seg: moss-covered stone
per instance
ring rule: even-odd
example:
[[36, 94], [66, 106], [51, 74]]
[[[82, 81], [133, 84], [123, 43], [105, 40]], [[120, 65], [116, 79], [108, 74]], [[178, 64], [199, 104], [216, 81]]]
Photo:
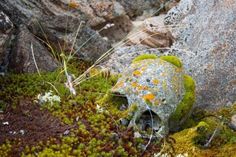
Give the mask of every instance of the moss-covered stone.
[[184, 75], [184, 80], [185, 94], [182, 100], [178, 105], [176, 110], [172, 115], [170, 119], [170, 125], [174, 131], [176, 129], [182, 122], [187, 115], [188, 117], [188, 115], [194, 104], [195, 100], [195, 82], [190, 76], [186, 75]]
[[154, 54], [143, 54], [138, 56], [134, 59], [133, 59], [132, 63], [133, 63], [144, 60], [149, 59], [155, 59], [159, 57]]
[[160, 59], [164, 60], [178, 67], [178, 68], [182, 68], [182, 63], [178, 57], [174, 56], [161, 56]]

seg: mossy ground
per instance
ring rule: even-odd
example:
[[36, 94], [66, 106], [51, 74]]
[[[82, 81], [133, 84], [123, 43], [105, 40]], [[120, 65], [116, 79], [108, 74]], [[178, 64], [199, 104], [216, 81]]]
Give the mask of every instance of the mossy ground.
[[[57, 117], [66, 125], [72, 126], [67, 135], [60, 134], [62, 135], [58, 138], [51, 137], [46, 141], [40, 141], [40, 139], [33, 144], [21, 146], [21, 151], [17, 152], [19, 154], [11, 154], [12, 147], [16, 147], [17, 145], [21, 145], [19, 140], [11, 140], [10, 142], [0, 141], [0, 156], [7, 156], [66, 156], [140, 156], [143, 152], [143, 148], [148, 141], [141, 139], [133, 139], [133, 131], [124, 126], [121, 126], [119, 123], [122, 113], [118, 108], [117, 104], [105, 104], [100, 106], [103, 111], [99, 111], [97, 108], [97, 101], [104, 97], [109, 89], [116, 83], [118, 77], [114, 76], [106, 77], [99, 75], [88, 80], [76, 87], [77, 95], [75, 96], [71, 95], [64, 85], [66, 79], [63, 75], [62, 69], [59, 69], [52, 73], [42, 73], [40, 77], [38, 74], [10, 74], [7, 76], [0, 78], [1, 90], [0, 95], [1, 97], [2, 107], [7, 106], [16, 107], [21, 99], [29, 99], [33, 102], [37, 99], [38, 94], [47, 92], [50, 90], [61, 97], [61, 103], [53, 105], [47, 104], [41, 105], [41, 109], [50, 111], [53, 116]], [[144, 154], [146, 156], [152, 156], [153, 153], [158, 151], [160, 148], [158, 144], [152, 144]], [[80, 67], [77, 70], [73, 64], [73, 68], [69, 67], [69, 71], [77, 76], [84, 70]], [[54, 89], [56, 86], [58, 94]], [[37, 103], [32, 103], [32, 105], [38, 105]]]
[[[38, 94], [53, 90], [55, 94], [59, 94], [53, 89], [56, 87], [61, 98], [61, 103], [58, 105], [41, 105], [42, 110], [48, 110], [53, 115], [61, 120], [65, 124], [71, 126], [67, 134], [61, 134], [58, 138], [53, 137], [43, 141], [37, 140], [34, 144], [21, 146], [21, 151], [16, 152], [19, 154], [13, 154], [13, 156], [38, 156], [42, 157], [47, 156], [51, 157], [78, 156], [152, 156], [162, 149], [161, 144], [154, 141], [149, 146], [147, 150], [143, 153], [143, 149], [148, 141], [140, 138], [134, 139], [132, 130], [119, 124], [119, 120], [124, 116], [124, 111], [119, 111], [119, 101], [115, 99], [109, 99], [109, 94], [107, 91], [116, 83], [117, 77], [115, 76], [106, 77], [99, 75], [88, 80], [76, 87], [77, 92], [77, 96], [72, 96], [64, 86], [65, 78], [61, 69], [51, 73], [44, 73], [41, 77], [37, 74], [23, 74], [19, 75], [13, 74], [0, 78], [0, 89], [1, 107], [4, 111], [5, 106], [17, 106], [20, 100], [27, 98], [34, 102]], [[231, 115], [236, 114], [236, 107], [230, 107], [214, 113], [203, 113], [194, 112], [192, 116], [188, 119], [184, 130], [169, 135], [174, 139], [171, 145], [172, 150], [166, 149], [165, 153], [183, 154], [187, 153], [190, 156], [233, 156], [236, 149], [236, 135], [227, 125]], [[13, 140], [0, 141], [0, 156], [12, 156], [11, 151], [20, 144]], [[77, 76], [88, 67], [74, 66], [69, 67], [69, 71]], [[204, 148], [204, 144], [209, 140], [215, 129], [219, 127], [219, 132], [212, 141], [209, 147]], [[100, 102], [105, 95], [107, 94], [109, 101]], [[96, 109], [99, 104], [102, 110]], [[190, 85], [189, 89], [193, 88]]]

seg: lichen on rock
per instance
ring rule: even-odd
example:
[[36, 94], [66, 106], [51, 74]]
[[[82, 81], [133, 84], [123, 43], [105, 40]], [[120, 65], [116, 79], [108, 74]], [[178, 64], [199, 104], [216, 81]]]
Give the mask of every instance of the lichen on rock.
[[[182, 65], [181, 61], [176, 57], [172, 56], [158, 57], [152, 54], [145, 54], [139, 56], [135, 58], [129, 68], [128, 68], [122, 73], [122, 77], [119, 79], [117, 83], [111, 90], [114, 93], [118, 93], [127, 97], [129, 108], [133, 104], [137, 104], [137, 110], [133, 114], [128, 126], [136, 128], [139, 131], [145, 133], [150, 128], [156, 133], [154, 133], [156, 137], [161, 138], [168, 134], [169, 127], [168, 123], [170, 116], [174, 117], [175, 123], [183, 120], [184, 115], [188, 114], [193, 105], [194, 99], [194, 82], [189, 76], [185, 76], [183, 72]], [[175, 115], [173, 113], [176, 111]]]

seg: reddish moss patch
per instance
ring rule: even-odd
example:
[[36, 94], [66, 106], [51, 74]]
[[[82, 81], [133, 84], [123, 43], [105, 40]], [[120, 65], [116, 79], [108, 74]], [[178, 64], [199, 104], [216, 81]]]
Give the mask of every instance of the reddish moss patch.
[[[61, 123], [59, 119], [54, 117], [46, 110], [40, 109], [39, 105], [33, 103], [29, 100], [21, 100], [19, 104], [14, 109], [11, 107], [7, 108], [5, 112], [1, 115], [0, 124], [0, 144], [4, 144], [6, 140], [11, 141], [18, 143], [11, 148], [13, 148], [11, 156], [18, 156], [21, 151], [23, 150], [26, 145], [33, 145], [41, 141], [45, 141], [53, 137], [58, 137], [65, 131], [71, 127], [65, 125]], [[8, 125], [4, 124], [3, 126], [4, 122], [8, 122]]]

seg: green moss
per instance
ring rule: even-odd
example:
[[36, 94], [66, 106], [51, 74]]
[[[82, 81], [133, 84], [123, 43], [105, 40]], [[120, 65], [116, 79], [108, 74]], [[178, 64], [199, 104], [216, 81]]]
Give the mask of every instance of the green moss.
[[9, 153], [11, 152], [12, 146], [9, 141], [6, 141], [4, 144], [0, 145], [0, 153], [1, 157], [6, 157], [10, 156]]
[[[221, 120], [215, 117], [207, 117], [200, 122], [195, 126], [191, 128], [186, 129], [176, 133], [172, 136], [175, 140], [176, 142], [173, 146], [175, 150], [176, 154], [180, 154], [186, 153], [190, 156], [217, 156], [221, 157], [228, 156], [233, 156], [232, 150], [236, 150], [236, 146], [235, 143], [231, 143], [231, 139], [232, 141], [236, 138], [236, 133], [229, 129], [226, 125], [221, 122]], [[206, 145], [216, 129], [218, 129], [217, 130], [209, 145]]]
[[161, 56], [160, 59], [164, 60], [178, 67], [178, 68], [182, 68], [182, 63], [178, 57], [174, 56]]
[[138, 56], [134, 59], [133, 59], [132, 63], [133, 63], [147, 59], [157, 59], [158, 57], [154, 54], [143, 54]]
[[193, 106], [193, 105], [195, 101], [195, 83], [193, 79], [189, 76], [188, 75], [184, 75], [184, 80], [185, 94], [182, 100], [178, 105], [176, 111], [172, 114], [170, 119], [171, 123], [175, 126], [174, 124], [179, 124], [180, 121], [187, 116], [189, 112]]

